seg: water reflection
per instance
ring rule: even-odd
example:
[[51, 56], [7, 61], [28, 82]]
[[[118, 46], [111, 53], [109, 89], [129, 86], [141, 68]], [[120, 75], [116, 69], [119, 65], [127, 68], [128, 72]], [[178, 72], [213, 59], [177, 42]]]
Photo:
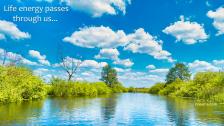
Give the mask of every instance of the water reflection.
[[119, 96], [115, 95], [111, 95], [111, 96], [104, 98], [101, 99], [101, 112], [102, 118], [105, 122], [104, 123], [108, 124], [110, 120], [110, 119], [114, 118], [114, 116], [116, 111], [117, 101], [117, 97]]
[[30, 117], [34, 117], [32, 116], [38, 117], [42, 114], [41, 113], [43, 105], [43, 101], [32, 101], [32, 102], [14, 103], [6, 105], [0, 105], [0, 125], [8, 125], [14, 123], [12, 124], [22, 125], [27, 123], [28, 122], [29, 122]]
[[[169, 119], [169, 121], [173, 123], [173, 125], [180, 126], [187, 126], [192, 122], [189, 122], [190, 118], [192, 115], [192, 102], [189, 100], [182, 99], [178, 98], [165, 98], [166, 102], [166, 105], [167, 115]], [[192, 123], [191, 125], [193, 125]]]
[[207, 125], [224, 125], [224, 105], [219, 105], [215, 106], [211, 105], [204, 105], [196, 106], [192, 100], [154, 96], [147, 94], [126, 94], [122, 94], [112, 95], [107, 97], [97, 98], [48, 98], [42, 101], [26, 102], [19, 104], [0, 105], [0, 125], [45, 125], [66, 125], [101, 126], [130, 125], [135, 126], [143, 125], [169, 126]]

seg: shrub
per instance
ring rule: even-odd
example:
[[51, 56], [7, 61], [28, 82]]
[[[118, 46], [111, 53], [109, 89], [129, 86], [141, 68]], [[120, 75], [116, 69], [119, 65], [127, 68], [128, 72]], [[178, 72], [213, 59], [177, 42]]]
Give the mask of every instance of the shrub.
[[42, 80], [38, 77], [33, 75], [33, 74], [29, 69], [21, 67], [10, 66], [6, 67], [0, 66], [0, 102], [6, 103], [11, 102], [16, 102], [24, 100], [29, 100], [40, 99], [44, 97], [46, 93], [45, 86]]
[[155, 86], [150, 87], [148, 92], [152, 94], [158, 94], [160, 90], [162, 90], [165, 86], [165, 84], [163, 83], [158, 83], [154, 85]]
[[51, 82], [51, 86], [52, 86], [48, 93], [49, 95], [58, 96], [66, 97], [77, 96], [94, 96], [92, 97], [99, 95], [103, 95], [111, 93], [111, 90], [105, 83], [101, 82], [90, 83], [88, 82], [79, 82], [67, 81], [59, 79], [53, 79]]
[[195, 99], [198, 101], [213, 101], [217, 103], [218, 102], [224, 102], [224, 72], [200, 72], [195, 75], [194, 79], [189, 81], [185, 81], [177, 80], [165, 86], [161, 84], [157, 84], [150, 88], [149, 93], [156, 94], [172, 96], [183, 97], [190, 97]]

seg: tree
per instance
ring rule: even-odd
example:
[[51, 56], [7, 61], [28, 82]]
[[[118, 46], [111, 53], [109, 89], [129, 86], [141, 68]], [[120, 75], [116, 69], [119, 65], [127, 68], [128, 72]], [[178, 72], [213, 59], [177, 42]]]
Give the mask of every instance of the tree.
[[22, 63], [24, 59], [22, 55], [20, 54], [9, 52], [5, 51], [7, 50], [1, 49], [0, 50], [0, 58], [2, 61], [1, 65], [4, 66], [14, 66], [18, 65]]
[[113, 87], [118, 84], [119, 84], [117, 76], [117, 71], [110, 66], [111, 65], [107, 65], [102, 68], [101, 76], [101, 80], [105, 82], [109, 87]]
[[[64, 56], [64, 52], [63, 47], [59, 42], [58, 45], [58, 56], [59, 64], [58, 64], [67, 74], [68, 81], [71, 81], [72, 79], [75, 75], [83, 62], [83, 60], [76, 59], [68, 56]], [[81, 59], [83, 57], [79, 56], [77, 56]]]
[[73, 58], [67, 57], [63, 58], [62, 58], [61, 62], [62, 60], [61, 64], [60, 64], [63, 69], [67, 73], [68, 77], [68, 81], [70, 81], [74, 76], [82, 63], [82, 62], [83, 61], [79, 60]]
[[174, 64], [176, 65], [170, 69], [166, 77], [166, 84], [168, 84], [173, 82], [178, 79], [185, 81], [190, 79], [191, 75], [189, 69], [185, 64], [181, 63], [176, 63], [178, 64]]

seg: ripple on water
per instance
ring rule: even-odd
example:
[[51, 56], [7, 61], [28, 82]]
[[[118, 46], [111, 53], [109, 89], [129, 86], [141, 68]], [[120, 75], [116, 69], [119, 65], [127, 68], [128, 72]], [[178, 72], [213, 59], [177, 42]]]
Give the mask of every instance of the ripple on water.
[[114, 126], [119, 125], [144, 126], [148, 125], [153, 126], [153, 125], [160, 126], [171, 126], [175, 125], [179, 126], [190, 125], [197, 126], [199, 125], [204, 126], [208, 125], [215, 126], [219, 126], [224, 125], [224, 105], [210, 106], [195, 106], [191, 100], [174, 98], [170, 98], [150, 95], [150, 94], [133, 93], [135, 94], [126, 93], [122, 94], [112, 95], [108, 97], [96, 98], [50, 98], [40, 101], [29, 102], [17, 104], [0, 105], [0, 125], [61, 125], [102, 126]]

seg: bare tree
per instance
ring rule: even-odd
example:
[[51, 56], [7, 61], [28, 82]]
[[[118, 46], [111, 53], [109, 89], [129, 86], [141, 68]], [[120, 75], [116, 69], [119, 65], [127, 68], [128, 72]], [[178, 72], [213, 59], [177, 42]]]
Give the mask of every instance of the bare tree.
[[1, 55], [2, 62], [2, 66], [4, 66], [6, 64], [7, 56], [7, 51], [6, 50], [2, 50]]
[[[61, 66], [63, 69], [67, 74], [68, 81], [72, 80], [72, 79], [75, 75], [80, 67], [83, 61], [78, 59], [73, 58], [66, 56], [63, 55], [62, 46], [59, 45], [58, 48], [59, 66]], [[81, 56], [80, 59], [82, 58]]]
[[20, 54], [9, 52], [8, 52], [5, 50], [1, 50], [0, 55], [2, 61], [1, 65], [4, 66], [8, 65], [9, 66], [15, 66], [21, 63], [23, 59], [23, 58]]
[[15, 66], [21, 63], [23, 59], [23, 57], [21, 55], [13, 53], [8, 53], [7, 56], [9, 60], [9, 61], [8, 65], [11, 66]]

